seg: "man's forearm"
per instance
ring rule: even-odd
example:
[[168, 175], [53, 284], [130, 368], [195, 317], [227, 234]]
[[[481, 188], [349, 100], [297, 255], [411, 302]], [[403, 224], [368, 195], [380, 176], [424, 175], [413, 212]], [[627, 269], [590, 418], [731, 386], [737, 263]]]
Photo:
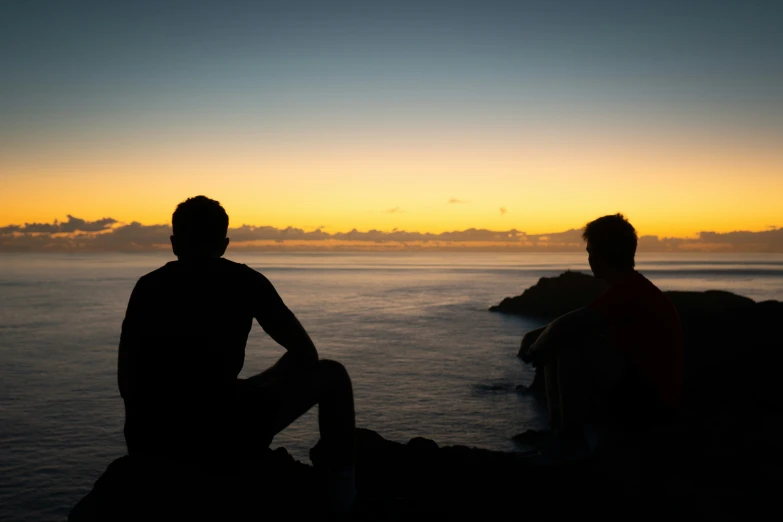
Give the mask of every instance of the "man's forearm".
[[531, 331], [527, 333], [524, 337], [528, 343], [532, 345], [549, 325], [548, 324], [536, 329]]
[[543, 326], [543, 327], [527, 332], [523, 337], [520, 348], [519, 355], [525, 362], [532, 362], [530, 355], [530, 350], [531, 348], [538, 338], [548, 325]]
[[532, 342], [528, 345], [526, 355], [526, 360], [533, 363], [535, 367], [546, 362], [554, 353], [557, 347], [555, 343], [551, 342], [551, 331], [556, 321], [553, 322], [529, 333]]

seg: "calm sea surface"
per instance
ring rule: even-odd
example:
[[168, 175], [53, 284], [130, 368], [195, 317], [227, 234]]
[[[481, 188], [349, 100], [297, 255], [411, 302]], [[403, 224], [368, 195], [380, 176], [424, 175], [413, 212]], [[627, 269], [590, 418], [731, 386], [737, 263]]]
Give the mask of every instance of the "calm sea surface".
[[[228, 256], [264, 272], [307, 329], [323, 357], [341, 360], [353, 376], [358, 426], [377, 430], [385, 437], [403, 442], [417, 435], [432, 438], [441, 444], [463, 444], [499, 450], [514, 450], [510, 436], [545, 424], [542, 413], [530, 399], [514, 392], [515, 385], [530, 382], [533, 373], [515, 357], [523, 333], [540, 325], [535, 321], [489, 313], [486, 309], [506, 296], [517, 295], [543, 276], [554, 276], [566, 269], [589, 271], [584, 254], [412, 253], [318, 254], [246, 253]], [[122, 434], [123, 411], [116, 384], [116, 350], [126, 303], [137, 278], [173, 258], [163, 254], [120, 255], [2, 254], [0, 262], [0, 520], [63, 520], [71, 506], [88, 491], [110, 462], [125, 452]], [[758, 300], [783, 299], [783, 255], [639, 254], [636, 267], [662, 289], [725, 289]], [[273, 447], [283, 445], [298, 459], [308, 462], [307, 451], [318, 439], [315, 414], [311, 411], [274, 440]], [[243, 377], [261, 371], [284, 353], [256, 324], [250, 335]]]

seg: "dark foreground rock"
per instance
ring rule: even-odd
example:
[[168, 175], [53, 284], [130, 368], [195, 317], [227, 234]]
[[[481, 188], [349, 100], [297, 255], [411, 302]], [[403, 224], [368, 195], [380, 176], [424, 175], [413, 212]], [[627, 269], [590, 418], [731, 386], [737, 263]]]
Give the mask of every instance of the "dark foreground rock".
[[[359, 429], [357, 435], [357, 487], [360, 494], [353, 520], [408, 520], [423, 513], [440, 519], [513, 520], [569, 520], [598, 517], [604, 520], [656, 520], [676, 514], [677, 519], [733, 520], [769, 509], [777, 498], [775, 476], [758, 473], [757, 464], [721, 454], [705, 459], [692, 448], [707, 441], [662, 430], [643, 443], [619, 444], [590, 459], [547, 467], [518, 453], [495, 452], [462, 446], [439, 447], [434, 441], [415, 439], [406, 444], [389, 441], [372, 431]], [[70, 522], [104, 520], [267, 520], [290, 519], [321, 520], [326, 516], [317, 469], [295, 461], [280, 448], [252, 466], [248, 472], [236, 477], [205, 477], [183, 470], [161, 470], [136, 463], [126, 456], [114, 461], [92, 490], [70, 513]]]

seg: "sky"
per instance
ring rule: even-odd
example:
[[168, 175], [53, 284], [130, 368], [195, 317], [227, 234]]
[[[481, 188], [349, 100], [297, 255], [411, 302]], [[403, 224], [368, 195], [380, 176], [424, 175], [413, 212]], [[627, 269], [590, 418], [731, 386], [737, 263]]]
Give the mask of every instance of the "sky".
[[446, 2], [158, 1], [150, 2], [5, 0], [0, 5], [0, 231], [19, 237], [28, 225], [111, 220], [111, 229], [135, 223], [145, 227], [168, 224], [177, 202], [201, 193], [223, 203], [232, 225], [340, 234], [360, 232], [439, 234], [474, 229], [541, 235], [577, 229], [598, 216], [623, 212], [642, 235], [696, 239], [704, 232], [771, 232], [783, 226], [783, 7], [782, 1], [450, 1]]

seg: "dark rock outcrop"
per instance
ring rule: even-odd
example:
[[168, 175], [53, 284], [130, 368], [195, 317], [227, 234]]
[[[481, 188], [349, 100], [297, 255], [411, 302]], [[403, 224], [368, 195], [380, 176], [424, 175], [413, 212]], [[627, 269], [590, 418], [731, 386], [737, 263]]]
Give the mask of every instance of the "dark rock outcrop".
[[[525, 290], [521, 295], [504, 298], [499, 304], [490, 307], [489, 311], [534, 317], [550, 320], [576, 309], [585, 306], [604, 292], [607, 287], [606, 283], [582, 272], [566, 271], [555, 277], [542, 277], [536, 284]], [[752, 299], [724, 291], [711, 290], [702, 292], [674, 291], [665, 292], [675, 305], [682, 318], [702, 317], [729, 312], [755, 304]]]
[[490, 311], [550, 319], [554, 318], [581, 307], [588, 303], [603, 293], [607, 287], [605, 282], [579, 272], [567, 271], [556, 277], [543, 277], [533, 286], [527, 289], [519, 296], [505, 298], [497, 305], [490, 307]]

